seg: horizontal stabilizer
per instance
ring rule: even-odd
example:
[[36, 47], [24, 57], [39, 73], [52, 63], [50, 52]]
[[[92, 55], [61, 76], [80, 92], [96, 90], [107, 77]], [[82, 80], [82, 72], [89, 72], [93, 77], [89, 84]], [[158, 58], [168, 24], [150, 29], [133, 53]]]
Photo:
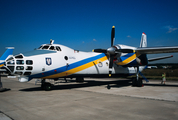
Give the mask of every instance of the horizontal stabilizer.
[[172, 55], [168, 56], [166, 56], [154, 58], [148, 59], [149, 63], [150, 62], [163, 59], [170, 58], [174, 56]]

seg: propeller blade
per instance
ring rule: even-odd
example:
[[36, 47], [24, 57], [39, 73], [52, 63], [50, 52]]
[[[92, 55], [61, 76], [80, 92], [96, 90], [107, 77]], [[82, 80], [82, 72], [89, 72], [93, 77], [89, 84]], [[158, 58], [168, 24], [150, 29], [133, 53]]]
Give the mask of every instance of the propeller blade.
[[131, 49], [117, 49], [114, 51], [118, 52], [127, 53], [134, 53], [135, 51]]
[[107, 53], [107, 50], [105, 49], [94, 49], [93, 52], [103, 53]]
[[111, 48], [113, 46], [115, 38], [115, 26], [112, 27], [111, 36]]
[[114, 56], [112, 56], [114, 55], [110, 56], [109, 67], [109, 76], [111, 76], [113, 64]]

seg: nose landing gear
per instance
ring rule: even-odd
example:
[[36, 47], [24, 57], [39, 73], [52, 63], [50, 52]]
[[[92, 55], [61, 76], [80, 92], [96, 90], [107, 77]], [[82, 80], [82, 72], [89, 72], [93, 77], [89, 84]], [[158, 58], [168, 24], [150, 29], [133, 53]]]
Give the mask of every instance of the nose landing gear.
[[50, 91], [52, 88], [52, 84], [48, 82], [47, 81], [46, 83], [44, 78], [41, 82], [41, 89], [46, 91]]

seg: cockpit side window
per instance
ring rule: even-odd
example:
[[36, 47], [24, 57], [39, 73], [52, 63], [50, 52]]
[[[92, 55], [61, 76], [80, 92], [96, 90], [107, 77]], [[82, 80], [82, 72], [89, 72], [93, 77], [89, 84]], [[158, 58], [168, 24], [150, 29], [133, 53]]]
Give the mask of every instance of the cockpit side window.
[[56, 46], [57, 51], [61, 51], [61, 48], [58, 46]]
[[52, 46], [48, 49], [51, 50], [55, 50], [55, 48], [56, 47]]
[[48, 49], [49, 47], [49, 45], [45, 45], [45, 47], [44, 45], [42, 49]]
[[37, 49], [40, 49], [44, 46], [41, 46]]

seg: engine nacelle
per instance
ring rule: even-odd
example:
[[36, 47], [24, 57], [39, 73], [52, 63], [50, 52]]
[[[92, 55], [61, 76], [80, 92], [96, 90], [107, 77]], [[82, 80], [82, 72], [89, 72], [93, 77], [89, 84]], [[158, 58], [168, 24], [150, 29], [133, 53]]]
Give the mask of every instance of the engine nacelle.
[[[148, 63], [147, 57], [146, 54], [141, 54], [133, 52], [135, 53], [123, 53], [119, 52], [121, 53], [116, 54], [114, 61], [116, 64], [121, 66], [128, 67], [132, 67], [136, 66], [147, 65]], [[124, 49], [128, 48], [133, 50], [136, 49], [136, 48], [128, 46], [122, 45], [116, 45], [115, 48], [118, 49]]]

